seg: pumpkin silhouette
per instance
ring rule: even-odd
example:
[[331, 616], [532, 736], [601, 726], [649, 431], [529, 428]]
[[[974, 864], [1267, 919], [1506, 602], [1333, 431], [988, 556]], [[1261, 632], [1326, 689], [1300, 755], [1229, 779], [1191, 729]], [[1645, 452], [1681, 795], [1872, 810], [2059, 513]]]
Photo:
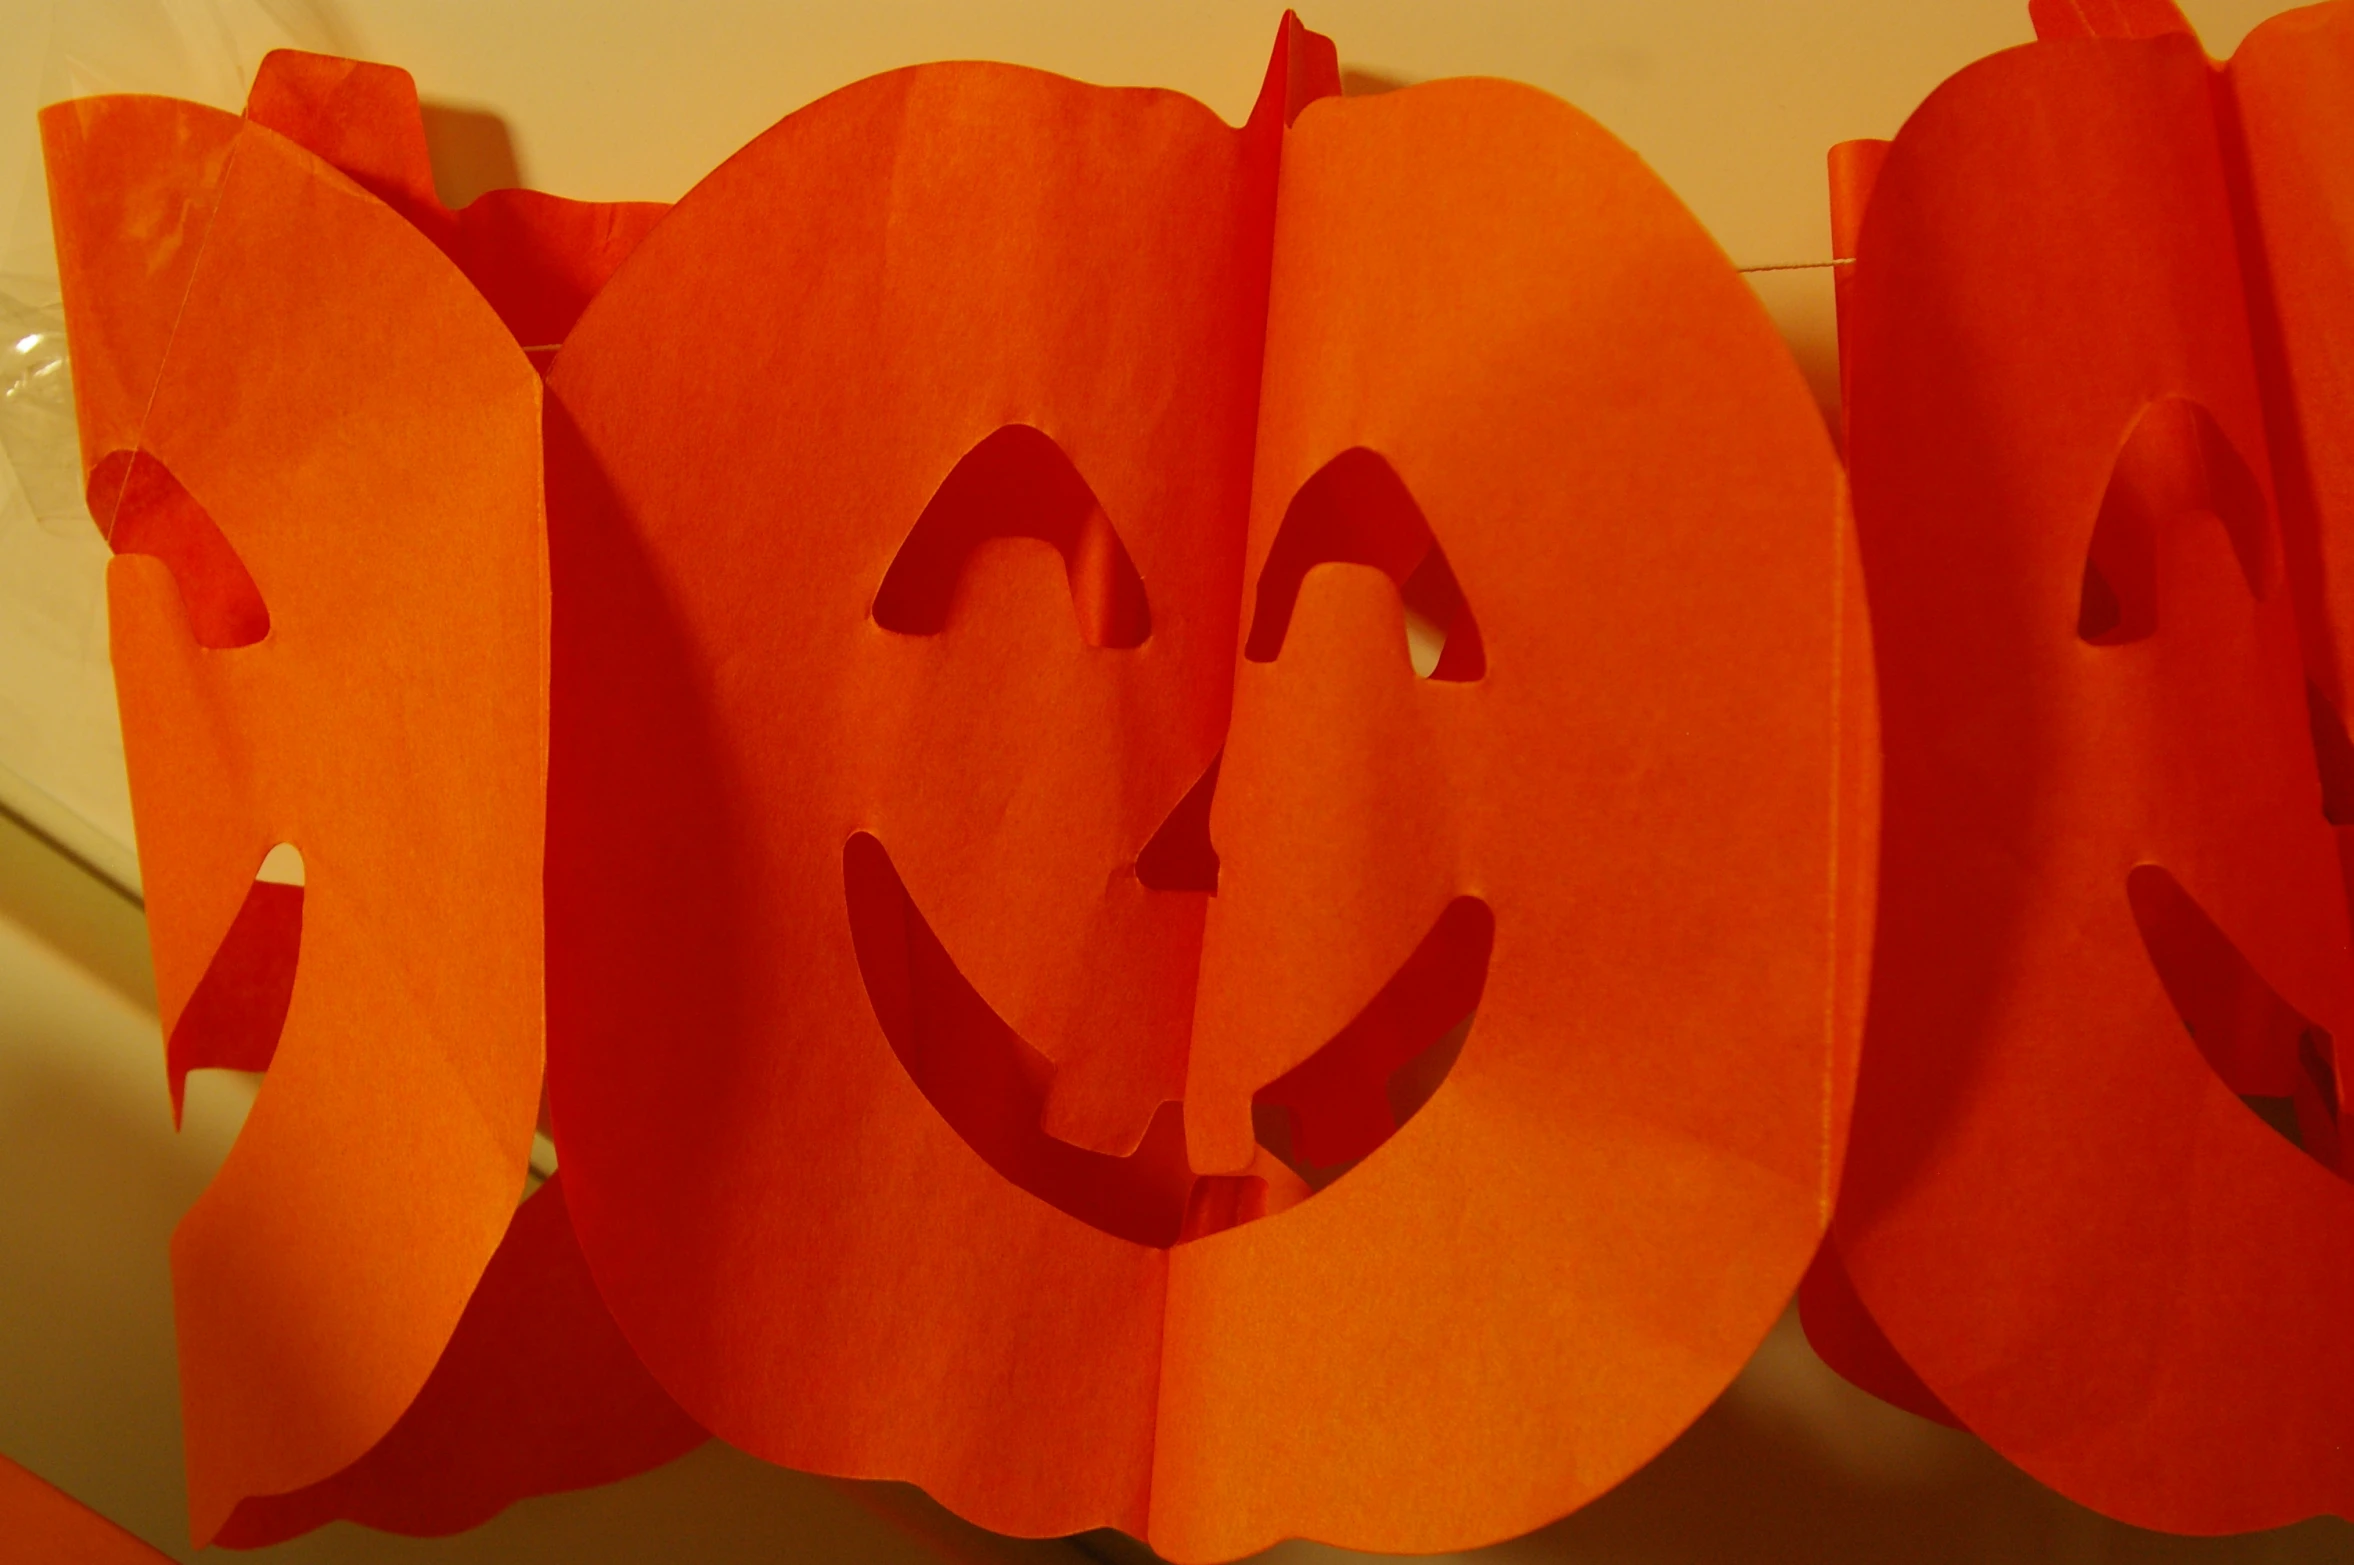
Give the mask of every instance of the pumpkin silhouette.
[[1287, 23], [1257, 112], [1238, 130], [1171, 93], [1101, 90], [1006, 66], [923, 66], [855, 84], [781, 121], [680, 201], [590, 304], [550, 367], [548, 472], [554, 617], [548, 878], [552, 1119], [580, 1245], [621, 1328], [682, 1407], [729, 1442], [794, 1468], [917, 1481], [966, 1517], [1019, 1534], [1118, 1525], [1177, 1558], [1231, 1557], [1291, 1533], [1384, 1550], [1455, 1548], [1529, 1529], [1604, 1490], [1672, 1439], [1747, 1360], [1813, 1253], [1836, 1185], [1861, 997], [1873, 799], [1868, 661], [1837, 464], [1794, 368], [1723, 257], [1638, 159], [1571, 108], [1515, 85], [1462, 81], [1343, 102], [1329, 44]]
[[[454, 215], [434, 201], [413, 85], [397, 70], [281, 51], [259, 72], [246, 118], [162, 97], [101, 97], [58, 104], [42, 116], [91, 510], [118, 554], [108, 570], [112, 645], [175, 1114], [188, 1070], [221, 1065], [269, 1073], [233, 1152], [173, 1235], [173, 1273], [193, 1537], [261, 1544], [348, 1513], [395, 1530], [433, 1533], [473, 1524], [520, 1495], [605, 1480], [668, 1459], [702, 1437], [645, 1376], [605, 1315], [571, 1240], [560, 1190], [544, 1189], [518, 1214], [542, 1083], [546, 563], [538, 376], [514, 333], [557, 332], [660, 208], [590, 207], [507, 191]], [[301, 886], [256, 878], [275, 844], [299, 850]]]
[[[1841, 307], [1852, 470], [1882, 680], [1886, 758], [1881, 894], [1867, 1049], [1834, 1243], [1806, 1293], [1807, 1327], [1833, 1363], [1890, 1399], [1963, 1424], [2044, 1482], [2121, 1520], [2181, 1532], [2248, 1530], [2354, 1504], [2354, 1466], [2341, 1437], [2354, 1360], [2340, 1323], [2354, 1291], [2354, 1189], [2343, 1176], [2338, 1054], [2354, 1020], [2346, 889], [2322, 780], [2346, 750], [2330, 630], [2344, 515], [2311, 507], [2296, 430], [2311, 429], [2318, 475], [2344, 471], [2343, 406], [2320, 380], [2285, 381], [2279, 322], [2310, 332], [2327, 293], [2264, 298], [2265, 247], [2283, 255], [2285, 280], [2315, 275], [2313, 181], [2339, 177], [2288, 157], [2297, 131], [2345, 121], [2348, 11], [2299, 12], [2258, 32], [2221, 76], [2166, 4], [2037, 6], [2045, 41], [1984, 60], [1942, 85], [1877, 159]], [[2302, 370], [2321, 358], [2343, 318], [2292, 344]]]

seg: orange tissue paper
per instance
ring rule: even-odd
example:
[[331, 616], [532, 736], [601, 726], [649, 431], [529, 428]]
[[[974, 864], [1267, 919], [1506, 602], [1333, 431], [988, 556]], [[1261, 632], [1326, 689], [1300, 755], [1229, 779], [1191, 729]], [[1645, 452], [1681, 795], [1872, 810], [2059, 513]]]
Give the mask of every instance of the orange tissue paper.
[[[1452, 81], [1344, 100], [1332, 44], [1286, 18], [1257, 108], [1240, 128], [1171, 92], [1098, 88], [1003, 64], [923, 65], [855, 83], [780, 121], [669, 208], [498, 192], [455, 214], [435, 200], [405, 75], [319, 56], [272, 55], [242, 119], [163, 99], [71, 101], [44, 118], [93, 512], [114, 542], [115, 651], [175, 1096], [190, 1068], [268, 1068], [252, 1120], [174, 1244], [195, 1536], [264, 1544], [337, 1516], [419, 1534], [468, 1526], [512, 1499], [636, 1472], [711, 1434], [789, 1467], [917, 1482], [967, 1518], [1015, 1534], [1120, 1526], [1178, 1560], [1228, 1559], [1292, 1534], [1373, 1550], [1447, 1550], [1517, 1534], [1585, 1503], [1652, 1457], [1726, 1386], [1787, 1302], [1831, 1219], [1863, 1026], [1879, 796], [1871, 647], [1844, 478], [1806, 388], [1748, 288], [1654, 174], [1576, 109], [1505, 81]], [[544, 1067], [558, 1177], [522, 1203]], [[278, 843], [302, 854], [300, 888], [255, 879]]]
[[2354, 1011], [2344, 827], [2354, 821], [2354, 752], [2345, 729], [2354, 574], [2354, 6], [2290, 11], [2252, 32], [2227, 66], [2210, 62], [2168, 0], [2037, 0], [2038, 42], [1979, 62], [1941, 86], [1890, 143], [1849, 144], [1833, 156], [1848, 447], [1883, 697], [1885, 788], [1875, 960], [1852, 1149], [1833, 1233], [1802, 1299], [1808, 1332], [1831, 1364], [1894, 1402], [1966, 1427], [2057, 1490], [2126, 1522], [2190, 1534], [2251, 1530], [2322, 1512], [2353, 1516], [2354, 1188], [2339, 1108]]

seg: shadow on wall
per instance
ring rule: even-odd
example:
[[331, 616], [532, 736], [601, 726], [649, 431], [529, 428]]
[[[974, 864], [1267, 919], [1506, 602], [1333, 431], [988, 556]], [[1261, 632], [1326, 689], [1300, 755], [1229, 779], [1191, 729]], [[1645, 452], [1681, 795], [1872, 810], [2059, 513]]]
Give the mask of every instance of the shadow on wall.
[[425, 100], [419, 106], [438, 199], [454, 211], [490, 190], [521, 187], [524, 183], [512, 137], [505, 121], [495, 113], [468, 106]]
[[1843, 445], [1838, 351], [1834, 304], [1834, 273], [1831, 267], [1809, 265], [1790, 269], [1748, 271], [1743, 274], [1783, 340], [1824, 419], [1835, 447]]
[[151, 1542], [186, 1538], [167, 1249], [172, 1225], [210, 1176], [209, 1158], [167, 1141], [169, 1120], [157, 1073], [147, 1122], [124, 1093], [18, 1035], [25, 1017], [11, 1016], [0, 1044], [0, 1366], [0, 1449], [42, 1477]]

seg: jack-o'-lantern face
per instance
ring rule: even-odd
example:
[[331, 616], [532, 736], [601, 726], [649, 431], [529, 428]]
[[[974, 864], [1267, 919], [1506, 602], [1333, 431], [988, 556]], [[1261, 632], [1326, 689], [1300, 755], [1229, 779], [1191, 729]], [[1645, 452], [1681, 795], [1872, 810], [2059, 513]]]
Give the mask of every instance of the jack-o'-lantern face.
[[[2345, 887], [2316, 766], [2343, 758], [2344, 730], [2302, 666], [2327, 667], [2322, 559], [2340, 546], [2328, 529], [2290, 543], [2271, 484], [2272, 432], [2245, 266], [2258, 240], [2234, 198], [2269, 197], [2268, 170], [2240, 165], [2220, 103], [2238, 94], [2251, 125], [2288, 108], [2279, 39], [2256, 59], [2272, 77], [2220, 79], [2181, 25], [2138, 37], [2163, 4], [2117, 8], [2117, 36], [2041, 43], [1986, 60], [1950, 81], [1910, 120], [1872, 183], [1843, 314], [1852, 461], [1886, 695], [1887, 805], [1871, 1038], [1834, 1255], [1864, 1310], [1836, 1314], [1838, 1277], [1807, 1302], [1830, 1359], [1941, 1407], [2043, 1481], [2115, 1517], [2172, 1531], [2238, 1531], [2348, 1507], [2354, 1480], [2339, 1430], [2354, 1369], [2341, 1318], [2354, 1292], [2354, 1187], [2341, 1177], [2338, 1069], [2354, 1020]], [[2347, 33], [2344, 11], [2296, 24]]]
[[1527, 89], [1462, 83], [1302, 108], [1332, 76], [1329, 45], [1288, 30], [1258, 114], [1239, 132], [1171, 94], [1103, 91], [1005, 67], [925, 67], [849, 87], [769, 131], [674, 209], [586, 313], [551, 370], [549, 485], [556, 617], [549, 859], [551, 1092], [569, 1202], [604, 1297], [658, 1379], [715, 1433], [788, 1466], [916, 1479], [968, 1517], [1027, 1534], [1115, 1524], [1180, 1557], [1231, 1556], [1288, 1533], [1421, 1550], [1500, 1537], [1565, 1512], [1649, 1458], [1725, 1384], [1775, 1315], [1821, 1232], [1843, 1132], [1868, 844], [1869, 707], [1836, 468], [1802, 387], [1739, 281], [1649, 173], [1585, 119]]
[[[495, 316], [423, 234], [297, 144], [259, 123], [163, 98], [113, 97], [62, 104], [45, 115], [92, 511], [120, 553], [109, 570], [110, 631], [176, 1109], [188, 1064], [275, 1065], [234, 1151], [173, 1235], [175, 1290], [194, 1535], [209, 1541], [244, 1497], [299, 1489], [351, 1464], [393, 1425], [429, 1374], [506, 1227], [524, 1177], [540, 1074], [539, 735], [545, 721], [544, 567], [535, 377]], [[307, 886], [256, 885], [256, 870], [281, 842], [299, 851]], [[348, 525], [355, 495], [367, 496], [367, 528]], [[301, 1260], [336, 1257], [296, 1282]]]
[[[1104, 1231], [1162, 1246], [1285, 1207], [1380, 1143], [1430, 1095], [1479, 997], [1493, 921], [1477, 896], [1445, 898], [1358, 1015], [1275, 1081], [1241, 1084], [1242, 1135], [1219, 1147], [1198, 1119], [1187, 1147], [1187, 1081], [1204, 926], [1221, 870], [1210, 832], [1226, 730], [1188, 719], [1232, 656], [1230, 591], [1188, 616], [1182, 603], [1163, 610], [1164, 662], [1142, 658], [1154, 635], [1151, 597], [1117, 531], [1063, 452], [1037, 428], [1013, 424], [988, 435], [959, 463], [924, 510], [873, 595], [868, 660], [899, 686], [910, 760], [943, 779], [846, 841], [843, 884], [862, 977], [878, 1021], [910, 1077], [962, 1138], [1010, 1181]], [[1279, 653], [1307, 570], [1320, 563], [1351, 562], [1386, 577], [1338, 627], [1322, 627], [1343, 679], [1399, 712], [1415, 712], [1422, 675], [1449, 685], [1481, 670], [1477, 625], [1428, 526], [1388, 463], [1361, 447], [1341, 454], [1300, 490], [1270, 551], [1244, 657], [1266, 663]], [[1176, 744], [1139, 760], [1115, 740], [1158, 700]], [[1283, 786], [1291, 763], [1245, 752], [1253, 775]], [[1381, 724], [1342, 688], [1343, 724]], [[1032, 714], [1018, 743], [991, 714]], [[1409, 665], [1409, 624], [1427, 666]]]
[[[225, 1066], [270, 1074], [229, 1158], [172, 1236], [173, 1287], [193, 1538], [256, 1547], [345, 1514], [411, 1533], [467, 1526], [520, 1495], [594, 1482], [667, 1459], [700, 1437], [646, 1379], [604, 1313], [569, 1241], [560, 1189], [545, 1187], [517, 1217], [541, 1085], [546, 572], [538, 381], [522, 345], [557, 335], [660, 209], [501, 191], [456, 214], [435, 199], [414, 88], [401, 71], [281, 51], [258, 70], [245, 118], [169, 98], [108, 96], [53, 105], [43, 128], [91, 511], [118, 557], [108, 571], [110, 633], [174, 1110], [189, 1070]], [[527, 1422], [593, 1403], [604, 1424], [588, 1441], [534, 1441]], [[256, 877], [292, 857], [307, 885]]]

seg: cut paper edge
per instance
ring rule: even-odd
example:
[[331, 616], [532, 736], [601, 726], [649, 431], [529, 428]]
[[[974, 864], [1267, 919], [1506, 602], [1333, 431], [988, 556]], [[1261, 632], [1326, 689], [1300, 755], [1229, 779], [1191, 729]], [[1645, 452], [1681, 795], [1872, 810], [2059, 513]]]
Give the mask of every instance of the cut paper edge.
[[163, 1565], [170, 1557], [5, 1456], [0, 1456], [0, 1550], [13, 1559], [50, 1565]]
[[1871, 1316], [1849, 1278], [1834, 1235], [1828, 1234], [1800, 1285], [1797, 1299], [1801, 1325], [1810, 1347], [1823, 1362], [1848, 1383], [1897, 1408], [1954, 1429], [1967, 1428], [1902, 1357]]
[[1164, 1102], [1138, 1148], [1122, 1157], [1061, 1142], [1041, 1127], [1054, 1066], [1005, 1023], [956, 968], [873, 834], [857, 833], [843, 850], [845, 894], [858, 962], [880, 1027], [912, 1079], [949, 1125], [1003, 1177], [1064, 1212], [1111, 1234], [1163, 1249], [1285, 1211], [1327, 1186], [1398, 1133], [1440, 1089], [1464, 1042], [1488, 969], [1494, 917], [1477, 897], [1455, 898], [1395, 974], [1338, 1035], [1258, 1093], [1261, 1151], [1246, 1174], [1195, 1174], [1187, 1163], [1182, 1103]]
[[292, 996], [299, 956], [304, 888], [257, 878], [169, 1035], [165, 1061], [176, 1126], [182, 1114], [186, 1077], [192, 1070], [216, 1068], [265, 1073], [273, 1060]]
[[418, 95], [411, 75], [401, 68], [280, 48], [264, 57], [249, 96], [246, 118], [304, 147], [375, 196], [440, 248], [498, 315], [523, 351], [544, 369], [546, 354], [560, 344], [590, 300], [670, 207], [665, 202], [585, 202], [522, 188], [493, 189], [455, 211], [443, 205], [436, 191]]
[[606, 1312], [572, 1234], [558, 1172], [523, 1202], [429, 1378], [389, 1433], [352, 1465], [302, 1491], [243, 1499], [213, 1541], [231, 1549], [263, 1548], [339, 1519], [410, 1537], [439, 1537], [476, 1527], [519, 1500], [614, 1482], [667, 1463], [702, 1443], [706, 1436], [657, 1385]]

